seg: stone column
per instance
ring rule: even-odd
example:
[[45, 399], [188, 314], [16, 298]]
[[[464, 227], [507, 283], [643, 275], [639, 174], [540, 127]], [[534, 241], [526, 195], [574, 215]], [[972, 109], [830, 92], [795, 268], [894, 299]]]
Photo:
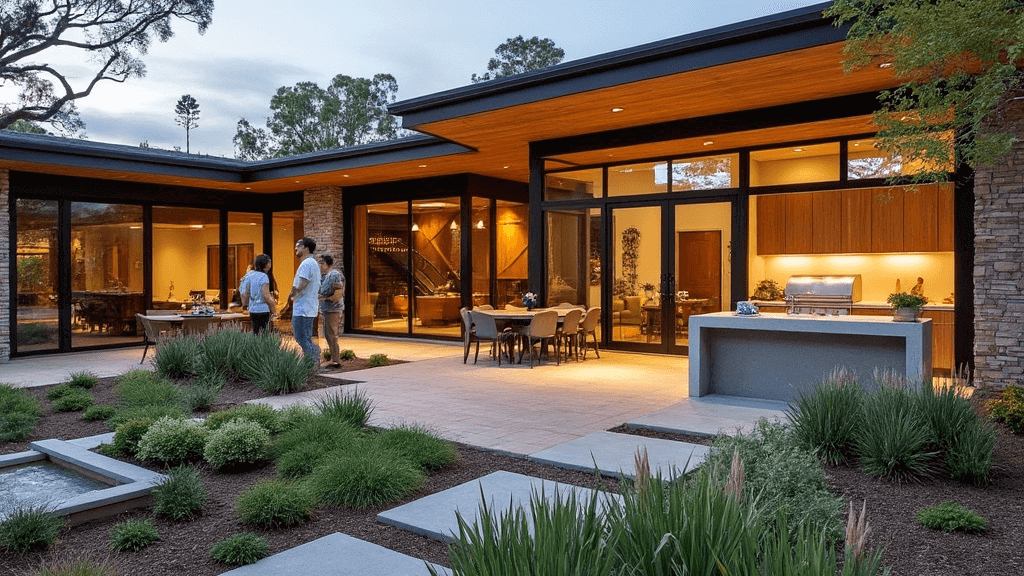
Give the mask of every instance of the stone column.
[[9, 261], [10, 249], [9, 243], [10, 219], [9, 204], [10, 200], [9, 171], [5, 169], [0, 169], [0, 363], [9, 361], [11, 346], [10, 321], [11, 307], [10, 280], [11, 276], [14, 272], [13, 263]]
[[1001, 389], [1008, 385], [1024, 385], [1024, 268], [1024, 163], [1024, 101], [1008, 98], [993, 117], [993, 129], [1015, 135], [1019, 139], [1010, 152], [997, 160], [993, 165], [980, 167], [975, 171], [975, 265], [974, 269], [975, 343], [975, 379], [978, 386]]
[[[335, 260], [335, 267], [345, 279], [347, 284], [349, 280], [343, 265], [344, 246], [343, 241], [343, 217], [342, 188], [337, 186], [324, 186], [326, 187], [311, 188], [304, 191], [303, 225], [305, 234], [317, 242], [316, 254], [330, 254]], [[344, 325], [344, 313], [341, 324]]]

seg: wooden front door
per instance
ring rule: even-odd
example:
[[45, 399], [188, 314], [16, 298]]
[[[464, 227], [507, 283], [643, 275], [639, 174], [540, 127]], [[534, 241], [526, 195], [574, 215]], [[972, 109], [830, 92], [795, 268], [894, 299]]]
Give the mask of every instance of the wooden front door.
[[721, 289], [722, 253], [722, 233], [719, 229], [709, 231], [679, 231], [678, 236], [676, 291], [689, 291], [689, 299], [705, 299], [709, 301], [701, 313], [722, 311]]

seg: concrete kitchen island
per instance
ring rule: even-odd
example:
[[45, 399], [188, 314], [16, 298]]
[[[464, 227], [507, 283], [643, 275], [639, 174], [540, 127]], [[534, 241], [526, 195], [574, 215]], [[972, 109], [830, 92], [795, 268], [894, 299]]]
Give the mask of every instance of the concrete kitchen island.
[[898, 374], [917, 384], [932, 378], [932, 320], [924, 319], [917, 322], [895, 322], [889, 317], [867, 316], [826, 316], [771, 314], [750, 317], [738, 316], [730, 311], [689, 317], [689, 394], [694, 397], [715, 394], [757, 398], [790, 402], [798, 398], [801, 391], [810, 392], [828, 373], [841, 366], [856, 373], [861, 384], [871, 391], [874, 387], [873, 376], [876, 368]]

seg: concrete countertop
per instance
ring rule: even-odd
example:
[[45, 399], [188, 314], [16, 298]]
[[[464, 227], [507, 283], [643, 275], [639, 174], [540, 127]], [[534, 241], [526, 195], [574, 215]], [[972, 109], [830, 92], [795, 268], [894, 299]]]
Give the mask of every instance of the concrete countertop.
[[[862, 301], [853, 303], [853, 309], [890, 309], [891, 307], [888, 303], [879, 301]], [[954, 304], [933, 303], [923, 305], [922, 310], [947, 311], [954, 311]], [[751, 300], [756, 306], [787, 306], [786, 302], [778, 300], [774, 301], [769, 301]]]
[[912, 334], [921, 334], [921, 324], [931, 323], [931, 319], [921, 319], [917, 322], [897, 322], [888, 316], [864, 316], [856, 315], [828, 316], [805, 314], [763, 313], [756, 316], [743, 316], [730, 312], [719, 312], [690, 317], [690, 327], [691, 335], [697, 328], [710, 327], [721, 327], [756, 330], [769, 330], [795, 332], [809, 332], [843, 334], [886, 335], [906, 336]]

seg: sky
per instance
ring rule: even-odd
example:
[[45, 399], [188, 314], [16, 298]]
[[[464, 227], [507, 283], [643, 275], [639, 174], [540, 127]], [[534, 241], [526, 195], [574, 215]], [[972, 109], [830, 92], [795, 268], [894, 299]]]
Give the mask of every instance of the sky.
[[[201, 106], [199, 126], [191, 132], [191, 152], [232, 158], [236, 123], [242, 116], [256, 126], [266, 126], [270, 99], [279, 87], [310, 80], [324, 87], [335, 74], [369, 78], [378, 73], [390, 73], [398, 80], [398, 101], [468, 85], [473, 73], [482, 74], [496, 47], [514, 35], [549, 37], [566, 52], [565, 62], [818, 3], [814, 0], [715, 0], [604, 1], [512, 0], [489, 2], [454, 0], [383, 0], [361, 1], [291, 0], [282, 3], [263, 0], [216, 0], [212, 26], [201, 36], [189, 22], [175, 21], [175, 36], [165, 43], [154, 42], [144, 59], [147, 70], [145, 78], [98, 84], [91, 95], [77, 102], [88, 140], [137, 146], [144, 141], [157, 148], [185, 147], [185, 129], [175, 124], [173, 108], [182, 94], [191, 94]], [[82, 72], [82, 57], [60, 54], [48, 61]]]

